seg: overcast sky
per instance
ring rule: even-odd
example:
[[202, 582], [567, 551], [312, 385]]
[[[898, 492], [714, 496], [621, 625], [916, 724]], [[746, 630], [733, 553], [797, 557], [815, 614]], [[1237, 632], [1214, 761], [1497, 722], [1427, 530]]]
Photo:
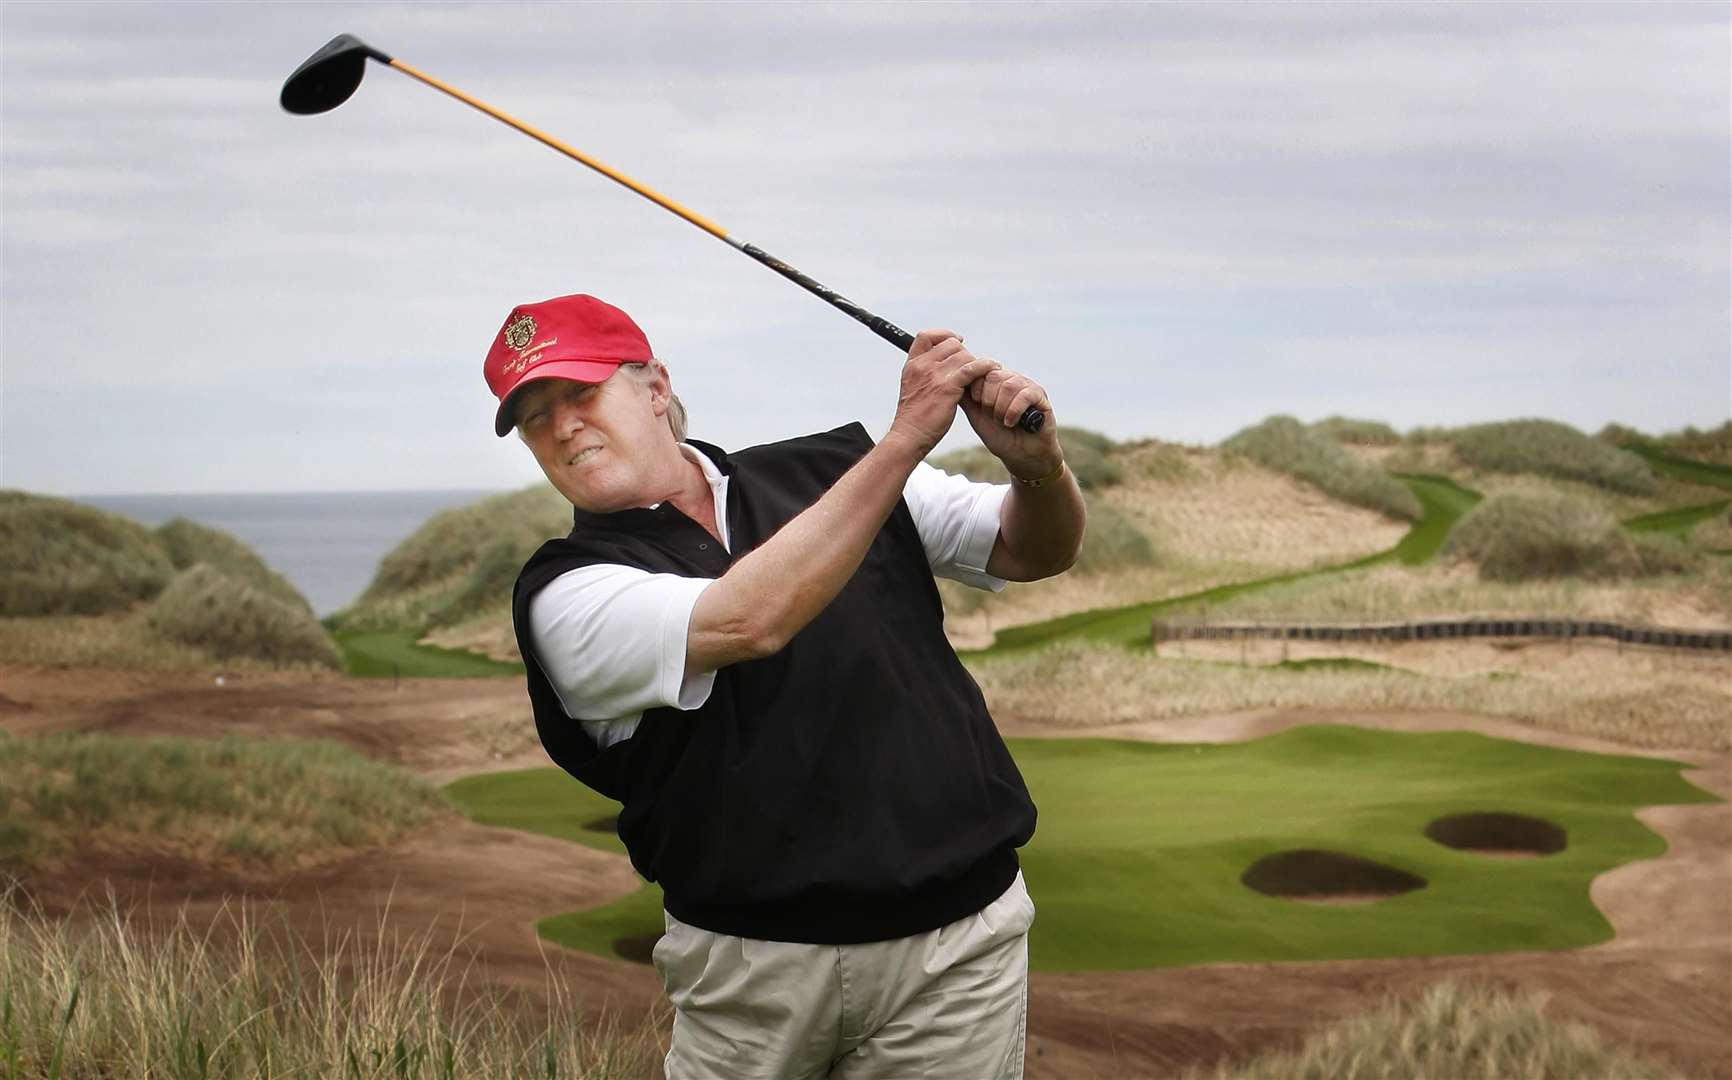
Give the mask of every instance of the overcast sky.
[[952, 326], [976, 349], [1045, 382], [1060, 419], [1114, 435], [1211, 443], [1272, 413], [1358, 415], [1410, 426], [1544, 415], [1593, 430], [1612, 419], [1652, 430], [1721, 423], [1732, 413], [1732, 11], [1728, 4], [619, 4], [44, 4], [1, 2], [4, 287], [0, 486], [56, 493], [515, 487], [540, 476], [523, 446], [494, 438], [481, 358], [513, 304], [590, 291], [631, 311], [669, 364], [698, 436], [731, 448], [861, 420], [880, 433], [893, 411], [899, 355], [860, 326], [666, 211], [408, 78], [374, 64], [354, 99], [323, 117], [291, 117], [276, 105], [282, 79], [331, 36], [346, 31], [608, 162], [905, 327]]

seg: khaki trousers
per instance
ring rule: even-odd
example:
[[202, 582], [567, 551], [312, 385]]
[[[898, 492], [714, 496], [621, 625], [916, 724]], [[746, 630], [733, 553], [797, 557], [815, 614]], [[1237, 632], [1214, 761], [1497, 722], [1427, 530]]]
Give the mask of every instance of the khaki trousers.
[[859, 945], [827, 946], [765, 941], [715, 934], [666, 916], [666, 934], [654, 948], [654, 963], [675, 1010], [671, 1048], [664, 1063], [667, 1080], [845, 1080], [927, 1078], [934, 1080], [1017, 1080], [1023, 1075], [1027, 997], [1027, 935], [1035, 913], [1020, 872], [1008, 891], [976, 914], [920, 935]]

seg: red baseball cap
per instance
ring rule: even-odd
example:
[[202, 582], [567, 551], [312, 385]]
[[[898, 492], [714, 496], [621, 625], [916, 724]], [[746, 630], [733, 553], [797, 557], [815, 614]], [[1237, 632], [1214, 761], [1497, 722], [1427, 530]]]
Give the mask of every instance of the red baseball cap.
[[495, 418], [496, 435], [505, 436], [515, 425], [509, 399], [515, 390], [531, 381], [556, 378], [588, 383], [604, 382], [623, 363], [646, 363], [654, 359], [646, 335], [625, 312], [590, 295], [576, 294], [515, 307], [497, 334], [484, 363], [485, 379], [500, 403]]

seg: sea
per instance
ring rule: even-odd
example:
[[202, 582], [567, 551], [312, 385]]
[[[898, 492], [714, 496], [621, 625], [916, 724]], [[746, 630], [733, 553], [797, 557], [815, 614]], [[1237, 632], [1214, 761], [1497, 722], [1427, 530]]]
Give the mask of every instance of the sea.
[[382, 557], [439, 511], [471, 503], [496, 492], [487, 490], [441, 490], [317, 493], [74, 495], [72, 499], [154, 526], [179, 517], [227, 532], [250, 546], [272, 568], [290, 580], [322, 618], [355, 600], [370, 582]]

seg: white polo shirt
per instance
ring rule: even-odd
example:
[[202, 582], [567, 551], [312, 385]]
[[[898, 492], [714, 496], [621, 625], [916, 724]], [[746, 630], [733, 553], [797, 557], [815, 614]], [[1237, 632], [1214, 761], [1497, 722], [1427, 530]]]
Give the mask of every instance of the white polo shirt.
[[[685, 677], [686, 646], [691, 613], [698, 597], [714, 579], [653, 572], [617, 564], [596, 564], [567, 572], [552, 581], [532, 599], [529, 614], [536, 657], [565, 710], [603, 747], [630, 737], [646, 709], [667, 706], [688, 710], [702, 706], [714, 685], [715, 671]], [[903, 491], [934, 575], [997, 592], [1005, 583], [984, 570], [998, 533], [1000, 507], [1009, 487], [975, 482], [922, 463], [915, 467]], [[700, 467], [712, 491], [720, 542], [731, 551], [726, 510], [728, 480], [702, 452], [683, 442], [679, 449]]]

